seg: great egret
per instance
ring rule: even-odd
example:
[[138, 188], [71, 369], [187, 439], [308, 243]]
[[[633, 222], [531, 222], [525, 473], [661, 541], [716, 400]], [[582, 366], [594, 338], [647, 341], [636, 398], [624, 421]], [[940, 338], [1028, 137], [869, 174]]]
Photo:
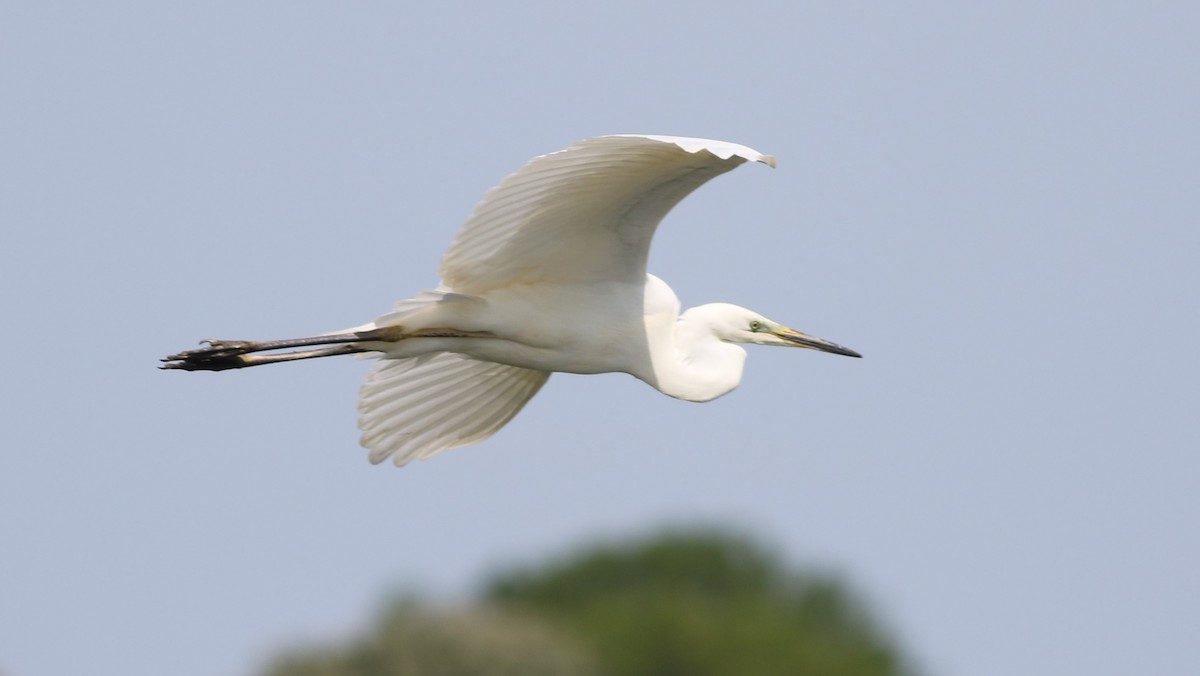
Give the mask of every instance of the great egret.
[[[593, 138], [534, 159], [485, 195], [441, 261], [442, 286], [402, 302], [372, 323], [310, 338], [269, 341], [206, 340], [207, 347], [167, 356], [164, 368], [214, 371], [351, 353], [374, 353], [380, 357], [360, 390], [361, 440], [375, 464], [390, 456], [397, 465], [486, 439], [513, 418], [555, 371], [583, 374], [626, 372], [672, 397], [697, 402], [709, 401], [734, 389], [741, 379], [746, 353], [739, 343], [801, 347], [854, 357], [858, 352], [786, 327], [750, 310], [726, 303], [704, 304], [681, 313], [678, 298], [665, 282], [647, 273], [647, 254], [656, 225], [675, 204], [703, 183], [749, 160], [774, 166], [774, 158], [738, 144], [704, 139], [663, 136], [618, 135]], [[278, 350], [314, 346], [325, 347], [287, 352]]]

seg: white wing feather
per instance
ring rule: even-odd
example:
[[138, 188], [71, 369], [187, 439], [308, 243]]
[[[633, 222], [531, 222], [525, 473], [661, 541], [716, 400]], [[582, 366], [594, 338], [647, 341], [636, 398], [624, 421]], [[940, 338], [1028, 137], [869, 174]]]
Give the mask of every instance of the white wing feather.
[[[774, 159], [739, 144], [693, 138], [631, 135], [593, 138], [535, 159], [489, 192], [475, 209], [442, 260], [443, 288], [401, 303], [375, 325], [393, 324], [431, 303], [470, 300], [489, 291], [523, 283], [574, 284], [617, 280], [644, 285], [649, 245], [658, 223], [673, 206], [706, 181], [750, 160], [774, 165]], [[391, 456], [397, 466], [488, 438], [511, 420], [548, 380], [549, 372], [480, 361], [453, 353], [435, 353], [409, 359], [380, 359], [361, 388], [359, 425], [372, 462], [378, 463]]]
[[370, 373], [361, 389], [359, 426], [363, 433], [360, 443], [370, 450], [370, 461], [376, 464], [391, 456], [398, 467], [414, 459], [424, 459], [444, 450], [480, 442], [495, 433], [517, 414], [547, 381], [549, 372], [474, 360], [455, 353], [434, 353], [410, 359], [381, 359]]
[[650, 241], [659, 222], [672, 207], [703, 183], [749, 160], [774, 165], [774, 159], [745, 146], [726, 142], [681, 137], [624, 135], [593, 138], [534, 159], [487, 194], [472, 214], [443, 258], [440, 268], [444, 284], [458, 293], [477, 294], [521, 283], [591, 283], [601, 281], [626, 281], [640, 285], [644, 281]]

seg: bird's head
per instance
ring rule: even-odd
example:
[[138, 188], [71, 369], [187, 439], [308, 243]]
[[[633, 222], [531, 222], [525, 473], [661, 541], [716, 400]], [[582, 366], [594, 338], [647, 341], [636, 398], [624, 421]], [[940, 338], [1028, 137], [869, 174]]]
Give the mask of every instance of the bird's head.
[[800, 332], [782, 325], [746, 308], [726, 303], [713, 303], [690, 309], [687, 314], [691, 320], [699, 320], [706, 324], [717, 338], [727, 342], [807, 348], [852, 357], [862, 357], [858, 352], [829, 341]]

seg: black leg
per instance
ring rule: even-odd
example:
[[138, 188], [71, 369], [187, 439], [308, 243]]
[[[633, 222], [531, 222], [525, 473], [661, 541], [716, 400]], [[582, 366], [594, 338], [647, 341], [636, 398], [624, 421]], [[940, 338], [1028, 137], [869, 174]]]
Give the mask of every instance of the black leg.
[[232, 352], [211, 351], [206, 349], [192, 351], [168, 357], [160, 368], [194, 371], [200, 370], [217, 371], [241, 368], [266, 364], [370, 351], [365, 348], [352, 345], [340, 345], [333, 347], [311, 350], [287, 352], [277, 354], [261, 355]]
[[[160, 368], [190, 370], [224, 370], [279, 362], [369, 351], [364, 348], [348, 344], [375, 341], [393, 342], [406, 337], [399, 327], [384, 327], [366, 331], [302, 338], [265, 341], [243, 341], [205, 340], [206, 347], [173, 354], [162, 360], [165, 364]], [[252, 353], [315, 345], [338, 345], [338, 347], [261, 356], [253, 356]]]

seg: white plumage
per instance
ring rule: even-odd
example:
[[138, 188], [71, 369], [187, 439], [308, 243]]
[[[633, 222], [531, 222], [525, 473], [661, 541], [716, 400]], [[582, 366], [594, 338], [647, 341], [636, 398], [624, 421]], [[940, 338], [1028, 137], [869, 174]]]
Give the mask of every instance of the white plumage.
[[[552, 371], [579, 373], [626, 372], [673, 397], [704, 402], [732, 390], [740, 381], [746, 352], [736, 343], [798, 346], [851, 356], [856, 352], [783, 326], [747, 309], [722, 303], [699, 306], [679, 315], [679, 302], [668, 285], [646, 271], [649, 246], [658, 223], [675, 204], [705, 182], [750, 160], [774, 166], [774, 158], [737, 144], [694, 138], [625, 135], [594, 138], [534, 159], [485, 195], [442, 259], [442, 286], [404, 301], [370, 324], [311, 338], [276, 341], [209, 341], [209, 347], [168, 356], [166, 368], [218, 370], [340, 354], [370, 352], [380, 357], [361, 390], [360, 425], [372, 463], [391, 457], [397, 465], [486, 439], [511, 419], [544, 384]], [[278, 350], [313, 345], [335, 346], [295, 352]]]
[[650, 242], [658, 223], [681, 199], [708, 180], [749, 160], [774, 165], [774, 159], [742, 145], [701, 139], [659, 136], [609, 136], [585, 140], [561, 151], [537, 157], [486, 194], [443, 257], [441, 271], [444, 285], [460, 293], [479, 294], [520, 283], [553, 284], [621, 281], [642, 284]]
[[359, 407], [363, 446], [371, 450], [369, 459], [376, 464], [391, 455], [398, 466], [415, 459], [423, 459], [443, 450], [476, 443], [492, 435], [516, 415], [549, 378], [550, 372], [476, 360], [454, 353], [440, 352], [407, 359], [382, 359], [377, 362], [361, 388]]

